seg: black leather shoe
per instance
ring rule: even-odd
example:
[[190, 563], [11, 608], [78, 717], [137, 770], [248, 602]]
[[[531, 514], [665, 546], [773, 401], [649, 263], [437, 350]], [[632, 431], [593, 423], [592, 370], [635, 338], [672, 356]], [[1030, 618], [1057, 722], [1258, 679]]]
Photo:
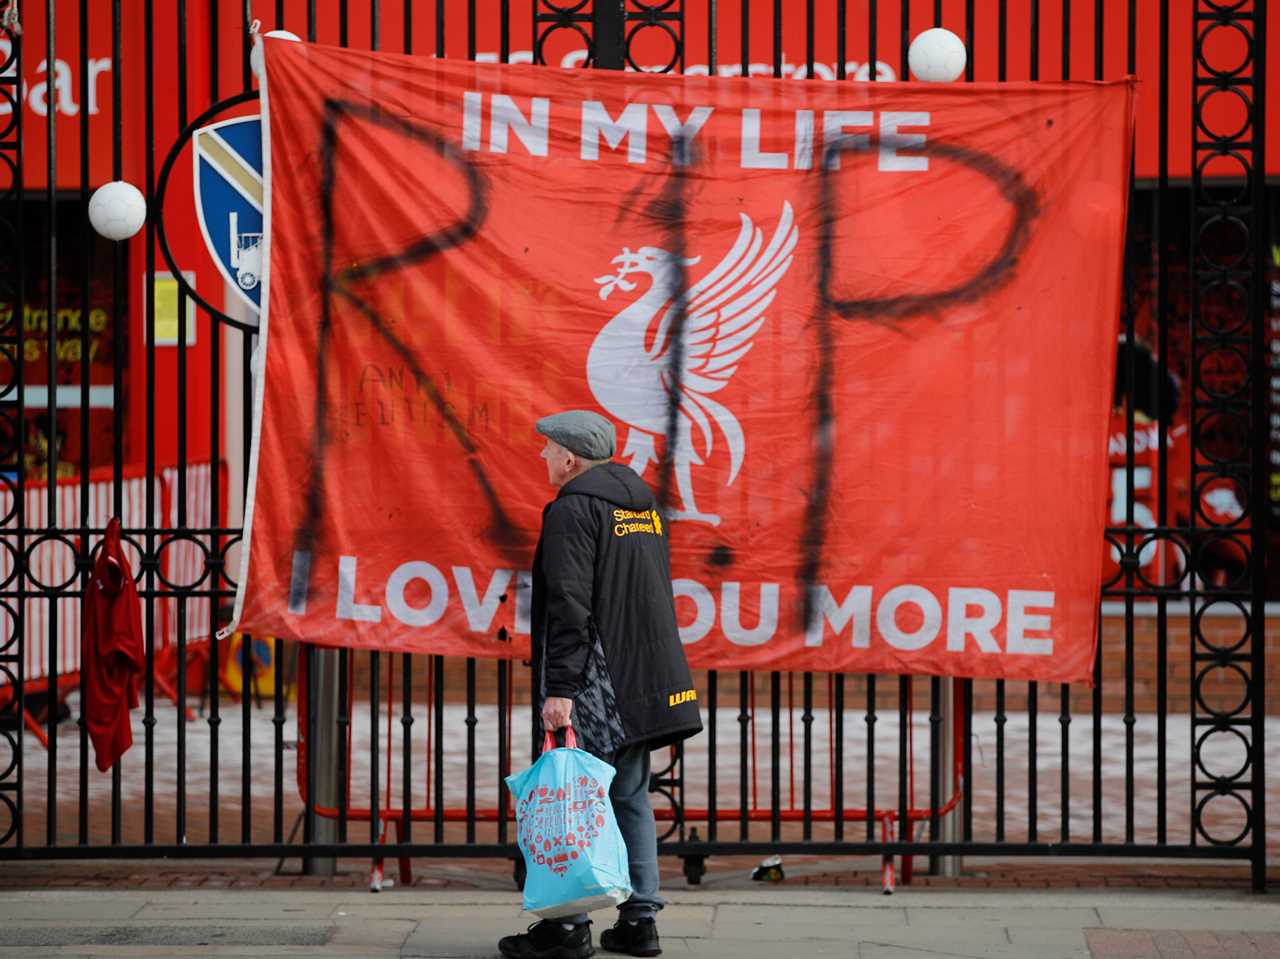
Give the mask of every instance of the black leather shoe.
[[602, 933], [600, 941], [601, 948], [608, 951], [639, 957], [652, 957], [662, 954], [654, 918], [646, 918], [632, 923], [621, 919], [611, 928]]
[[565, 929], [563, 923], [555, 919], [541, 921], [530, 926], [526, 933], [502, 938], [498, 944], [501, 955], [510, 959], [587, 959], [595, 953], [591, 943], [590, 922], [575, 926], [571, 929]]

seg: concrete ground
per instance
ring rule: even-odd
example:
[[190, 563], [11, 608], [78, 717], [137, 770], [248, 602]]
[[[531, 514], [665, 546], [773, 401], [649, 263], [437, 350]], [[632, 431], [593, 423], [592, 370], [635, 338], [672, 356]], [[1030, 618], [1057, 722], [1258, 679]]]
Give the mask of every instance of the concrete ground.
[[[1103, 888], [1085, 889], [968, 889], [910, 888], [886, 897], [873, 888], [674, 888], [665, 892], [670, 904], [659, 920], [665, 955], [730, 959], [806, 959], [812, 957], [871, 959], [1255, 959], [1280, 956], [1280, 894], [1258, 895], [1239, 890]], [[514, 891], [410, 888], [372, 894], [352, 890], [246, 889], [6, 889], [0, 897], [0, 957], [216, 956], [417, 957], [436, 959], [497, 956], [496, 939], [527, 924]], [[595, 935], [612, 921], [609, 913], [596, 913]]]

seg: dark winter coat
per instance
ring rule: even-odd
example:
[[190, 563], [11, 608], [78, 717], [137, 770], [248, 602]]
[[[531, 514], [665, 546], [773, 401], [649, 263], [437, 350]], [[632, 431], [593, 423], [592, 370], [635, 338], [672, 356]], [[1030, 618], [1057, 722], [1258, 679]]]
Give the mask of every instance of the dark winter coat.
[[668, 531], [658, 515], [650, 489], [632, 469], [612, 461], [593, 468], [564, 485], [556, 498], [544, 509], [542, 531], [534, 559], [531, 613], [534, 676], [540, 699], [550, 696], [573, 698], [572, 723], [582, 747], [605, 759], [621, 747], [644, 741], [655, 749], [690, 737], [702, 729], [696, 694], [677, 628], [669, 564]]

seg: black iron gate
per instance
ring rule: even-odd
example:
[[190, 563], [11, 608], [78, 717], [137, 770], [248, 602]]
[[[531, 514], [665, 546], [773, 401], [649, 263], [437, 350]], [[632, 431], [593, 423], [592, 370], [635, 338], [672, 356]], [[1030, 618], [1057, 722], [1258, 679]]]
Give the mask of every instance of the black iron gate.
[[[650, 68], [636, 44], [656, 31], [670, 43], [666, 68], [797, 76], [801, 82], [856, 82], [905, 76], [908, 40], [922, 28], [944, 23], [966, 40], [969, 81], [984, 56], [1001, 79], [1090, 79], [1138, 72], [1140, 43], [1159, 58], [1143, 96], [1155, 102], [1157, 174], [1133, 192], [1128, 290], [1146, 290], [1154, 342], [1143, 345], [1135, 294], [1127, 297], [1116, 391], [1125, 431], [1109, 542], [1117, 563], [1101, 599], [1108, 611], [1093, 691], [930, 678], [723, 673], [704, 677], [708, 733], [654, 775], [665, 853], [681, 855], [695, 880], [702, 857], [737, 851], [917, 855], [1090, 855], [1248, 860], [1258, 889], [1266, 869], [1265, 518], [1269, 503], [1267, 271], [1270, 249], [1265, 151], [1266, 0], [1130, 0], [1125, 9], [1098, 1], [958, 3], [668, 0], [532, 1], [517, 18], [511, 0], [465, 4], [279, 0], [269, 3], [128, 1], [0, 0], [0, 312], [0, 501], [0, 859], [288, 856], [514, 856], [502, 777], [523, 760], [527, 675], [519, 663], [298, 650], [281, 640], [210, 643], [234, 590], [256, 324], [250, 312], [212, 304], [183, 279], [169, 240], [180, 211], [167, 194], [195, 130], [253, 98], [250, 22], [328, 42], [425, 54], [568, 62], [608, 69]], [[144, 604], [148, 648], [139, 745], [104, 776], [93, 770], [77, 687], [79, 602], [107, 516], [123, 516]], [[129, 157], [152, 212], [141, 244], [94, 242], [84, 211], [109, 154], [109, 179], [123, 179]], [[1180, 516], [1170, 475], [1173, 393], [1183, 392], [1191, 506]], [[1190, 79], [1174, 92], [1171, 30], [1190, 38]], [[38, 148], [46, 160], [43, 186], [24, 184], [25, 155]], [[1161, 580], [1144, 571], [1149, 550], [1167, 554], [1176, 574]], [[802, 24], [804, 61], [787, 62], [788, 24]], [[1170, 153], [1190, 149], [1190, 185], [1171, 175]], [[1192, 100], [1183, 140], [1170, 133], [1181, 93]], [[1235, 122], [1220, 130], [1215, 97], [1232, 99]], [[1154, 465], [1139, 464], [1140, 435], [1154, 436]], [[334, 780], [306, 756], [336, 754]], [[112, 116], [106, 136], [95, 129], [93, 102]], [[834, 31], [834, 65], [815, 60]], [[109, 35], [107, 69], [90, 48]], [[129, 315], [141, 316], [142, 342], [131, 342]], [[73, 146], [58, 112], [75, 117]], [[769, 63], [751, 62], [763, 35]], [[916, 795], [915, 756], [926, 784]]]

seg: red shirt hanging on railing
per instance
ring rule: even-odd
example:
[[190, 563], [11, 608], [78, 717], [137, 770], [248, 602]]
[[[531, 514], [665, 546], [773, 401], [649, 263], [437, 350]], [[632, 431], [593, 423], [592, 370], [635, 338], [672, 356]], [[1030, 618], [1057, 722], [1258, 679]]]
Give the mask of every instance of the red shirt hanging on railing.
[[139, 705], [135, 679], [145, 668], [143, 636], [139, 601], [130, 565], [122, 550], [119, 518], [113, 518], [108, 525], [84, 600], [83, 619], [82, 708], [99, 771], [107, 771], [133, 744], [129, 711]]

